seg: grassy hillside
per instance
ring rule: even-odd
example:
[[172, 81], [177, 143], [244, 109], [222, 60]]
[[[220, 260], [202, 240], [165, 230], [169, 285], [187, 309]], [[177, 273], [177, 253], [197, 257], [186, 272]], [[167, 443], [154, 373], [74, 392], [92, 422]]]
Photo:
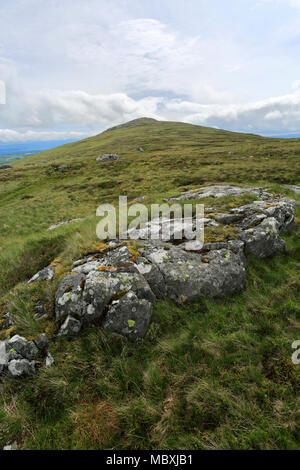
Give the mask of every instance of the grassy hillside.
[[[289, 252], [264, 261], [249, 259], [247, 290], [240, 295], [224, 300], [205, 300], [180, 308], [168, 300], [156, 303], [151, 327], [142, 346], [134, 346], [92, 327], [73, 340], [59, 339], [50, 348], [56, 364], [49, 370], [42, 366], [37, 379], [2, 384], [0, 390], [0, 447], [9, 441], [17, 440], [21, 448], [92, 448], [261, 449], [300, 448], [300, 413], [299, 409], [300, 367], [291, 363], [291, 343], [300, 336], [299, 269], [300, 253], [299, 230], [285, 236]], [[298, 199], [281, 184], [300, 184], [300, 140], [271, 139], [178, 123], [139, 120], [82, 141], [65, 145], [15, 162], [14, 169], [0, 172], [0, 315], [8, 309], [18, 317], [17, 330], [1, 332], [2, 337], [16, 333], [34, 335], [46, 330], [50, 335], [53, 328], [53, 299], [55, 286], [41, 283], [28, 286], [23, 282], [52, 261], [62, 276], [73, 260], [96, 246], [96, 207], [103, 202], [116, 202], [119, 195], [127, 195], [130, 202], [139, 196], [145, 196], [145, 203], [150, 204], [200, 185], [212, 183], [235, 183], [267, 187]], [[38, 300], [45, 303], [49, 319], [43, 323], [33, 320], [33, 307]], [[121, 160], [111, 163], [96, 163], [96, 157], [103, 153], [118, 153]], [[49, 225], [69, 219], [82, 217], [86, 220], [48, 231]], [[218, 201], [225, 206], [231, 202], [228, 197]], [[68, 166], [64, 171], [59, 171], [59, 166]]]

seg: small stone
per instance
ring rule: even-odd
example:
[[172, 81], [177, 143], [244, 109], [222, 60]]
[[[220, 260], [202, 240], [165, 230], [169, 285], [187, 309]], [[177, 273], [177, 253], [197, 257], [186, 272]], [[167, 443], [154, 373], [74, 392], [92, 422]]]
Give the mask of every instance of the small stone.
[[3, 451], [14, 451], [18, 450], [18, 447], [16, 442], [15, 442], [11, 444], [9, 444], [3, 447]]
[[49, 339], [46, 333], [42, 334], [34, 340], [34, 342], [39, 350], [45, 350], [47, 347], [49, 343]]
[[27, 283], [29, 284], [36, 281], [48, 281], [53, 280], [55, 268], [51, 266], [50, 266], [43, 269], [34, 275]]
[[65, 321], [61, 327], [59, 331], [58, 336], [70, 336], [78, 334], [82, 326], [80, 322], [74, 318], [70, 316], [68, 316]]
[[53, 357], [48, 351], [46, 358], [46, 362], [45, 360], [46, 367], [51, 367], [54, 363], [55, 362]]
[[30, 375], [34, 373], [35, 371], [34, 363], [29, 361], [26, 359], [22, 359], [20, 360], [13, 360], [9, 362], [8, 366], [8, 370], [13, 377], [21, 377]]

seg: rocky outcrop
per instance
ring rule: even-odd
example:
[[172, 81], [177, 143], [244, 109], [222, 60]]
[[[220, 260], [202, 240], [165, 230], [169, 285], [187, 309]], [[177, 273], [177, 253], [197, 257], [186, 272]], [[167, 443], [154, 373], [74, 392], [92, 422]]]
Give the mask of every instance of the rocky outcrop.
[[[133, 247], [130, 243], [117, 240], [108, 242], [106, 251], [84, 257], [74, 262], [71, 272], [60, 279], [55, 298], [55, 308], [58, 336], [70, 336], [78, 334], [86, 325], [100, 325], [108, 331], [122, 335], [131, 341], [138, 342], [144, 337], [151, 320], [153, 305], [157, 299], [169, 297], [179, 304], [207, 297], [219, 298], [240, 293], [246, 286], [246, 258], [248, 254], [260, 258], [265, 258], [285, 251], [285, 242], [280, 236], [280, 232], [285, 232], [295, 227], [294, 216], [296, 201], [269, 193], [262, 188], [240, 188], [227, 185], [213, 185], [200, 193], [202, 198], [204, 193], [218, 197], [225, 194], [241, 194], [245, 192], [254, 192], [258, 199], [250, 204], [232, 208], [226, 213], [209, 212], [202, 221], [204, 226], [211, 230], [233, 227], [234, 238], [202, 243], [197, 240], [188, 241], [177, 237], [183, 227], [183, 219], [156, 219], [145, 224], [141, 233], [141, 240]], [[34, 370], [34, 361], [37, 355], [47, 349], [48, 339], [46, 335], [42, 335], [33, 342], [19, 336], [0, 342], [0, 373], [6, 373], [16, 377], [31, 374]], [[52, 280], [55, 268], [49, 267], [36, 274], [29, 282], [45, 279]], [[144, 236], [152, 230], [159, 235], [158, 239], [152, 240]], [[167, 223], [169, 227], [168, 238], [162, 239], [162, 233]], [[183, 193], [187, 199], [197, 193]], [[40, 311], [35, 314], [43, 315], [43, 307], [38, 305]], [[197, 222], [191, 218], [192, 226]]]
[[[209, 214], [202, 221], [206, 227], [214, 227], [220, 224], [235, 226], [237, 239], [221, 242], [212, 242], [203, 244], [198, 241], [177, 240], [177, 235], [182, 229], [183, 219], [156, 219], [145, 224], [140, 233], [142, 239], [134, 256], [127, 246], [116, 240], [106, 254], [82, 259], [75, 262], [72, 272], [61, 280], [56, 294], [56, 322], [64, 322], [60, 334], [74, 334], [74, 326], [78, 331], [86, 324], [96, 323], [111, 331], [118, 333], [134, 341], [140, 341], [143, 337], [151, 318], [152, 305], [156, 299], [168, 297], [179, 303], [191, 301], [204, 297], [223, 297], [241, 292], [245, 288], [246, 276], [246, 255], [250, 254], [259, 258], [265, 258], [285, 251], [285, 243], [280, 236], [280, 232], [290, 230], [294, 225], [294, 212], [296, 201], [270, 194], [264, 188], [241, 188], [228, 185], [216, 185], [209, 187], [201, 188], [201, 197], [199, 192], [184, 193], [184, 198], [220, 197], [229, 194], [234, 195], [252, 192], [260, 199], [250, 204], [230, 209], [229, 213]], [[143, 240], [152, 230], [160, 236], [158, 240]], [[163, 229], [167, 223], [169, 227], [169, 237], [162, 241]]]
[[96, 161], [101, 162], [114, 161], [119, 160], [120, 157], [116, 154], [104, 154], [96, 158]]

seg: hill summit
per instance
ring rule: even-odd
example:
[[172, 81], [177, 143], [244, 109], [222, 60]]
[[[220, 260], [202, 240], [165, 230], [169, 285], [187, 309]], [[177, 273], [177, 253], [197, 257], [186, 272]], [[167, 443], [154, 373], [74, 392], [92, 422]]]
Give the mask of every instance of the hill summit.
[[155, 119], [146, 117], [141, 117], [143, 118], [138, 118], [130, 121], [123, 124], [112, 127], [106, 130], [105, 132], [119, 129], [135, 127], [141, 126], [147, 124], [151, 124], [157, 122], [159, 122]]

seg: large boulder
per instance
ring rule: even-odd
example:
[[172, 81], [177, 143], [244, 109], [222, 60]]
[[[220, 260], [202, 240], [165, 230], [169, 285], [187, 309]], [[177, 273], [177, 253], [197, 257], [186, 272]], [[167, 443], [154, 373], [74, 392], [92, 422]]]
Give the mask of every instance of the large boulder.
[[146, 258], [158, 267], [163, 276], [168, 296], [178, 302], [182, 302], [194, 300], [204, 297], [220, 297], [237, 293], [243, 290], [245, 286], [246, 275], [245, 264], [245, 258], [242, 251], [234, 252], [230, 248], [210, 251], [204, 255], [197, 253], [189, 253], [183, 250], [179, 247], [171, 247], [167, 249], [162, 248], [154, 249], [147, 249]]

